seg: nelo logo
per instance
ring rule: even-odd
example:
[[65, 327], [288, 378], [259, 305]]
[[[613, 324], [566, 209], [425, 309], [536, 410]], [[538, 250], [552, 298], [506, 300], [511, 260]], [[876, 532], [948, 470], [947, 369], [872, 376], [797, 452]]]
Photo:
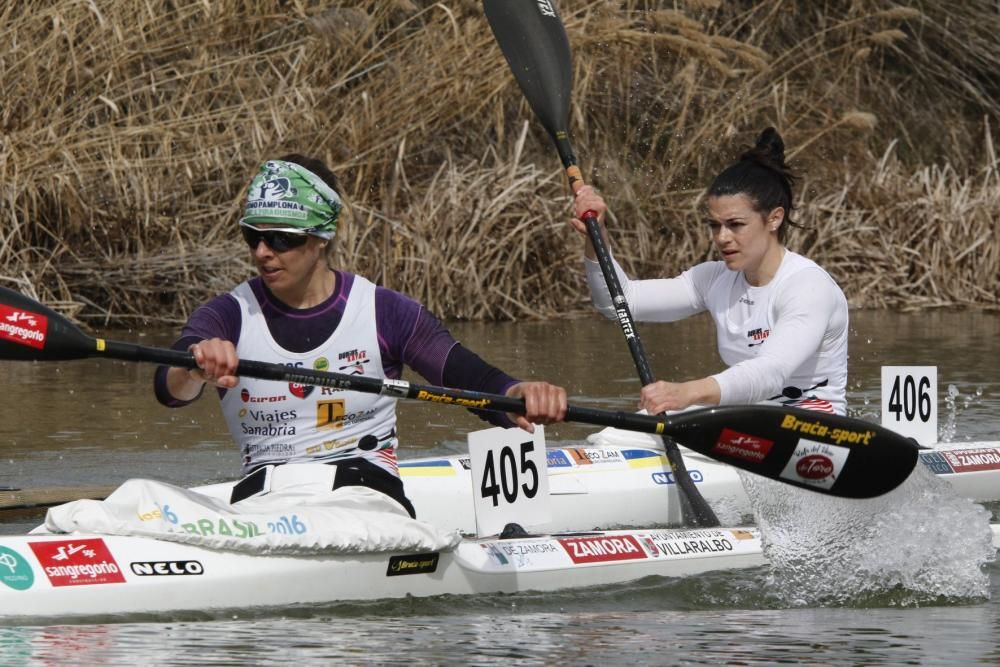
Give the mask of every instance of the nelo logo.
[[204, 573], [204, 567], [199, 561], [193, 560], [185, 561], [164, 561], [142, 562], [132, 562], [130, 566], [133, 573], [138, 576], [161, 576], [184, 575], [200, 575]]

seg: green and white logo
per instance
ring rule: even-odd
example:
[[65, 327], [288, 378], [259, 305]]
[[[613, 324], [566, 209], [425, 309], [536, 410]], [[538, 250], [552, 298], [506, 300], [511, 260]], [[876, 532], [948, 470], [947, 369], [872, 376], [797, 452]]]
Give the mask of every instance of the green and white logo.
[[0, 580], [9, 587], [16, 590], [25, 590], [31, 587], [34, 581], [34, 575], [31, 567], [21, 555], [9, 548], [0, 546]]

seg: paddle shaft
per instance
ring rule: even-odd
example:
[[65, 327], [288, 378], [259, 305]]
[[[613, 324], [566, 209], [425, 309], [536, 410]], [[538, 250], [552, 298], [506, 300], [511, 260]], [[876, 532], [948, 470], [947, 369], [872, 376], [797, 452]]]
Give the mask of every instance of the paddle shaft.
[[[402, 380], [386, 379], [293, 367], [275, 363], [241, 359], [236, 372], [236, 376], [242, 376], [390, 396], [396, 398], [419, 400], [434, 403], [452, 404], [467, 408], [519, 414], [525, 414], [525, 399], [489, 393], [427, 385]], [[198, 367], [192, 353], [98, 339], [97, 349], [87, 356], [103, 356], [121, 360], [146, 362], [191, 369]], [[628, 412], [600, 410], [569, 405], [565, 421], [612, 427], [654, 434], [663, 433], [669, 426], [665, 419]]]
[[[577, 164], [568, 133], [568, 107], [572, 83], [569, 45], [564, 26], [550, 2], [539, 3], [534, 0], [483, 0], [488, 21], [517, 81], [530, 105], [552, 139], [575, 194], [584, 186], [582, 173]], [[625, 296], [615, 273], [610, 253], [602, 238], [596, 213], [588, 210], [583, 217], [589, 239], [594, 249], [618, 319], [643, 387], [653, 383], [654, 379]], [[701, 495], [687, 470], [677, 443], [664, 434], [663, 440], [666, 456], [677, 483], [683, 518], [687, 524], [702, 527], [720, 526], [720, 522], [711, 508]]]

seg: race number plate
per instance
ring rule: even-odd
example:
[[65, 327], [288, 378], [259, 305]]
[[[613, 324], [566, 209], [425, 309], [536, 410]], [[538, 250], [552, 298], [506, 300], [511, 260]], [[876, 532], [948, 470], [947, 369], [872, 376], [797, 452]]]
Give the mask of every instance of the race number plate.
[[938, 441], [937, 428], [937, 368], [933, 366], [927, 367], [883, 366], [882, 370], [881, 401], [881, 425], [905, 436], [914, 438], [923, 446], [932, 446]]
[[474, 503], [478, 537], [497, 535], [507, 523], [515, 522], [526, 528], [547, 523], [551, 520], [544, 428], [536, 425], [534, 435], [519, 428], [492, 428], [468, 434]]

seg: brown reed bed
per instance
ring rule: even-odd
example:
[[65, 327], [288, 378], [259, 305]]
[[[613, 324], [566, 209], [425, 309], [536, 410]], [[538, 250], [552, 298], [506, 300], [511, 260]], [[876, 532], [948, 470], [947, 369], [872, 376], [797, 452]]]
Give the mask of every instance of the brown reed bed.
[[[522, 319], [574, 314], [588, 308], [579, 262], [580, 240], [567, 231], [567, 187], [548, 139], [534, 121], [489, 33], [478, 1], [354, 0], [328, 7], [249, 0], [85, 3], [54, 0], [10, 3], [0, 10], [0, 73], [6, 89], [0, 104], [0, 283], [26, 292], [84, 321], [103, 326], [182, 322], [195, 305], [252, 273], [234, 228], [244, 187], [262, 159], [291, 150], [320, 156], [341, 175], [350, 211], [338, 238], [339, 264], [415, 296], [444, 318]], [[996, 218], [1000, 196], [995, 143], [1000, 114], [1000, 17], [992, 0], [949, 3], [916, 0], [904, 6], [885, 0], [822, 3], [620, 0], [558, 2], [573, 45], [575, 81], [571, 128], [587, 176], [609, 196], [616, 254], [633, 274], [665, 276], [712, 255], [698, 213], [705, 183], [766, 125], [778, 126], [804, 179], [800, 217], [810, 228], [791, 242], [830, 269], [855, 306], [914, 308], [948, 306], [1000, 308], [1000, 250]]]

